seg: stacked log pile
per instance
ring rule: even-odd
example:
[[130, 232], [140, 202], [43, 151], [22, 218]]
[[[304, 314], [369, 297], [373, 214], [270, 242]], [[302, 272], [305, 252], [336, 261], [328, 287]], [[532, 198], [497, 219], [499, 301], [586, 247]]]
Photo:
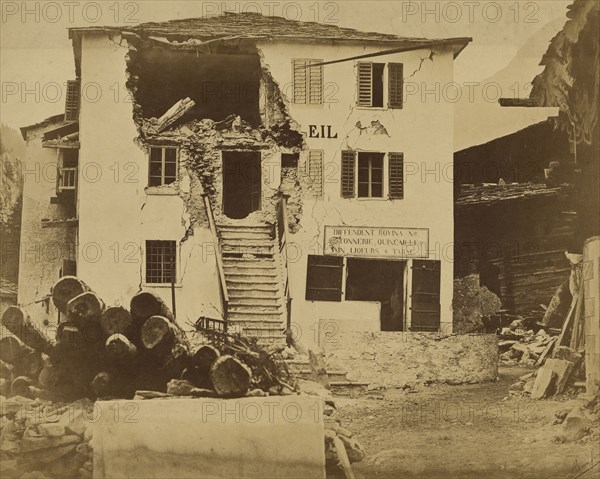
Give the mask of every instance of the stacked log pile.
[[25, 397], [69, 401], [85, 397], [92, 399], [103, 398], [133, 398], [137, 391], [151, 391], [168, 393], [170, 388], [196, 388], [191, 394], [221, 397], [241, 397], [254, 387], [277, 394], [277, 386], [285, 385], [294, 390], [293, 380], [282, 359], [279, 368], [264, 369], [264, 365], [278, 364], [277, 356], [241, 339], [209, 337], [218, 347], [206, 344], [193, 351], [186, 335], [165, 303], [158, 297], [148, 292], [140, 292], [131, 299], [129, 310], [121, 306], [106, 307], [103, 301], [82, 281], [75, 277], [67, 276], [60, 279], [52, 289], [52, 298], [63, 319], [58, 326], [55, 338], [49, 338], [19, 307], [9, 307], [2, 318], [2, 323], [12, 334], [0, 338], [2, 369], [1, 391], [3, 396], [20, 395]]

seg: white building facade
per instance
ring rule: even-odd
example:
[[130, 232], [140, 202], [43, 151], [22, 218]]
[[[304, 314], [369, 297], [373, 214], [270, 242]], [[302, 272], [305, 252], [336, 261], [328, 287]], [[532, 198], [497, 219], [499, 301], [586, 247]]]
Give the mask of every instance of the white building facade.
[[[284, 329], [309, 346], [340, 329], [352, 331], [451, 331], [453, 274], [453, 104], [432, 93], [453, 82], [453, 60], [471, 39], [417, 40], [252, 15], [250, 26], [244, 21], [250, 14], [227, 14], [222, 17], [141, 25], [132, 29], [71, 28], [78, 77], [72, 91], [79, 91], [79, 109], [53, 127], [44, 124], [42, 141], [38, 127], [23, 128], [32, 158], [43, 153], [58, 162], [59, 176], [56, 187], [68, 180], [69, 168], [76, 167], [75, 216], [67, 226], [53, 219], [75, 239], [75, 264], [62, 271], [59, 260], [51, 272], [39, 274], [36, 288], [19, 288], [19, 304], [28, 305], [43, 298], [59, 275], [74, 272], [109, 304], [126, 304], [141, 289], [158, 294], [175, 310], [179, 322], [186, 325], [206, 316], [251, 335], [283, 337]], [[54, 184], [44, 189], [25, 181], [24, 225], [41, 220], [27, 208], [27, 196], [54, 196]], [[35, 281], [37, 264], [23, 259], [19, 283]], [[235, 40], [226, 36], [236, 30]]]

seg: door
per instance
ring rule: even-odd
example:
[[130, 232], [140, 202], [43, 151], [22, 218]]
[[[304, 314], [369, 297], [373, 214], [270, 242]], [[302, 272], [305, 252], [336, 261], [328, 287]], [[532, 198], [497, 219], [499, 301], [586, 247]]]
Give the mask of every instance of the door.
[[440, 325], [440, 274], [441, 262], [436, 260], [413, 260], [413, 268], [412, 279], [411, 331], [427, 331], [438, 332]]
[[261, 205], [261, 156], [259, 152], [224, 151], [222, 155], [223, 159], [223, 213], [228, 217], [234, 219], [241, 219], [246, 217], [251, 213], [260, 209]]

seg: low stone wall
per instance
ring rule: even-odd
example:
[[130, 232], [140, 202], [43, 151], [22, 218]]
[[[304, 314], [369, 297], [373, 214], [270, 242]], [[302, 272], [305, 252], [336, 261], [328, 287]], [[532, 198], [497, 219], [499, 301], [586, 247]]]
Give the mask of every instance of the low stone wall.
[[401, 388], [430, 383], [446, 383], [451, 384], [484, 382], [496, 380], [498, 364], [498, 349], [496, 336], [492, 334], [478, 334], [443, 336], [433, 333], [389, 332], [358, 332], [340, 331], [322, 344], [329, 370], [349, 371], [346, 377], [350, 381], [368, 383], [370, 387], [390, 387]]

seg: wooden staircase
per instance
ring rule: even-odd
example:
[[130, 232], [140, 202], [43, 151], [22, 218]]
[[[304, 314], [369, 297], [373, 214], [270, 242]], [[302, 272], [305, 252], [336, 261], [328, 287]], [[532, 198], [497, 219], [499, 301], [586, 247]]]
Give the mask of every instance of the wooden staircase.
[[230, 331], [237, 331], [247, 336], [258, 338], [261, 344], [285, 346], [285, 305], [283, 299], [283, 289], [282, 264], [273, 225], [221, 225], [217, 227], [223, 264], [224, 274], [228, 297], [227, 314], [228, 327]]

